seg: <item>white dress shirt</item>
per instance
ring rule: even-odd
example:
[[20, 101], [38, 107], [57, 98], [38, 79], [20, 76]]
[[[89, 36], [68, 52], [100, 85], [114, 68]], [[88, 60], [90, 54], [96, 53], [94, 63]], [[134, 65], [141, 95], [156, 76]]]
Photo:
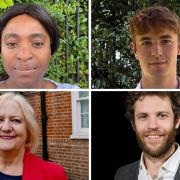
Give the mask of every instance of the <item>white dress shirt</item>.
[[175, 176], [175, 175], [180, 163], [180, 148], [178, 144], [177, 143], [178, 147], [174, 153], [174, 154], [169, 157], [160, 168], [158, 172], [158, 174], [157, 178], [153, 179], [147, 171], [146, 166], [145, 168], [144, 162], [143, 153], [142, 153], [140, 161], [139, 171], [138, 180], [173, 180]]

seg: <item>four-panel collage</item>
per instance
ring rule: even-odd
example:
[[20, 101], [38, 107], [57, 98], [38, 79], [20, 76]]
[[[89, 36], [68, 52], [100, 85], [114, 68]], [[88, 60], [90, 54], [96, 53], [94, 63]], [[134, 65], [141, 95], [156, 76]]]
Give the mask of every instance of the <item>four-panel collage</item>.
[[180, 180], [180, 140], [179, 136], [180, 116], [180, 59], [180, 0], [123, 0], [119, 1], [97, 0], [0, 0], [0, 120], [0, 180], [109, 180]]

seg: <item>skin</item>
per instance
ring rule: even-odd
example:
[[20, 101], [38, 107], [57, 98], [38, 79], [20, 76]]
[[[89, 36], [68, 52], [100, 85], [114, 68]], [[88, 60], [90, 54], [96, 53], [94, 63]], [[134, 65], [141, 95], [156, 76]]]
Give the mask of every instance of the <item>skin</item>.
[[142, 72], [142, 84], [143, 88], [177, 88], [176, 70], [177, 64], [177, 55], [180, 55], [180, 43], [178, 42], [178, 38], [177, 34], [170, 30], [166, 29], [159, 31], [151, 31], [146, 34], [141, 35], [137, 34], [135, 38], [135, 40], [132, 44], [132, 48], [136, 58], [139, 62]]
[[0, 107], [0, 171], [6, 174], [13, 175], [22, 175], [23, 165], [23, 159], [25, 148], [26, 141], [27, 137], [27, 129], [25, 120], [22, 113], [21, 109], [17, 103], [11, 100], [4, 100]]
[[39, 21], [28, 15], [22, 14], [24, 15], [19, 15], [11, 19], [7, 24], [4, 29], [2, 33], [1, 46], [1, 55], [3, 62], [4, 67], [9, 77], [6, 81], [0, 84], [0, 88], [56, 88], [54, 84], [46, 81], [43, 78], [48, 68], [49, 60], [51, 56], [50, 37], [49, 35]]
[[179, 127], [180, 121], [178, 118], [175, 122], [174, 118], [174, 114], [171, 105], [170, 99], [167, 97], [162, 98], [157, 96], [146, 96], [140, 101], [139, 99], [135, 104], [135, 111], [134, 113], [135, 119], [133, 127], [135, 131], [138, 142], [143, 152], [144, 158], [144, 163], [151, 177], [157, 177], [159, 169], [166, 160], [174, 153], [175, 149], [175, 143], [176, 129], [180, 128]]

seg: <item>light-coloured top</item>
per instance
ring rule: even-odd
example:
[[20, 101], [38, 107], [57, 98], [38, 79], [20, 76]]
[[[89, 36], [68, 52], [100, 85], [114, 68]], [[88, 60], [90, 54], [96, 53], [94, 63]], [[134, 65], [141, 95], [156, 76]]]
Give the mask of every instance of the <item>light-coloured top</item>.
[[[80, 87], [76, 85], [73, 85], [65, 83], [59, 83], [50, 79], [44, 78], [46, 80], [52, 83], [56, 86], [56, 89], [80, 89]], [[1, 83], [6, 82], [4, 81], [6, 80], [0, 82]]]
[[139, 171], [138, 180], [173, 180], [175, 176], [175, 175], [180, 163], [180, 148], [178, 144], [177, 143], [178, 147], [172, 156], [167, 160], [164, 163], [160, 168], [158, 173], [158, 177], [155, 179], [152, 178], [147, 171], [145, 166], [144, 163], [143, 157], [143, 153], [142, 153], [140, 162]]
[[[141, 83], [141, 81], [137, 84], [136, 89], [143, 89]], [[175, 89], [180, 89], [180, 77], [177, 77], [178, 83], [178, 87]], [[151, 89], [155, 89], [157, 88], [153, 88]], [[173, 89], [173, 88], [172, 87], [172, 89]]]
[[80, 89], [77, 85], [73, 85], [65, 83], [59, 83], [49, 79], [45, 78], [46, 80], [56, 85], [56, 89]]

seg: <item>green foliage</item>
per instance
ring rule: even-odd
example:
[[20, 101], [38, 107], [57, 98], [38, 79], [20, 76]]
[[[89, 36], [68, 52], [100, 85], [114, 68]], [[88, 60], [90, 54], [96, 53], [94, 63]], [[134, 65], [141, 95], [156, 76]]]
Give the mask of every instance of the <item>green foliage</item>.
[[[137, 84], [140, 79], [140, 68], [138, 62], [131, 51], [130, 46], [131, 38], [128, 29], [128, 22], [130, 18], [137, 10], [156, 4], [164, 5], [168, 7], [173, 10], [180, 16], [180, 3], [178, 3], [178, 0], [129, 0], [125, 1], [101, 0], [93, 0], [92, 5], [92, 74], [92, 88], [135, 88]], [[180, 64], [178, 60], [178, 75], [180, 72]], [[118, 57], [115, 55], [118, 54]]]
[[[47, 9], [47, 10], [51, 15], [53, 19], [57, 22], [60, 32], [60, 46], [57, 52], [51, 57], [49, 68], [45, 78], [49, 78], [58, 82], [65, 82], [78, 85], [82, 88], [87, 88], [88, 86], [88, 28], [88, 22], [87, 17], [88, 13], [88, 3], [86, 0], [82, 2], [78, 3], [74, 0], [69, 1], [68, 7], [65, 0], [53, 0], [55, 1], [49, 0], [14, 0], [14, 3], [34, 3], [38, 4]], [[79, 39], [76, 34], [76, 7], [79, 6], [80, 15], [79, 18], [80, 34]], [[69, 55], [66, 61], [66, 27], [65, 18], [68, 14], [68, 24], [69, 28], [68, 33], [68, 45], [69, 51], [68, 49]], [[77, 71], [76, 70], [76, 62], [79, 61], [79, 75], [80, 83], [76, 82]]]
[[0, 9], [6, 9], [8, 7], [13, 5], [13, 1], [11, 0], [1, 0], [0, 3]]

